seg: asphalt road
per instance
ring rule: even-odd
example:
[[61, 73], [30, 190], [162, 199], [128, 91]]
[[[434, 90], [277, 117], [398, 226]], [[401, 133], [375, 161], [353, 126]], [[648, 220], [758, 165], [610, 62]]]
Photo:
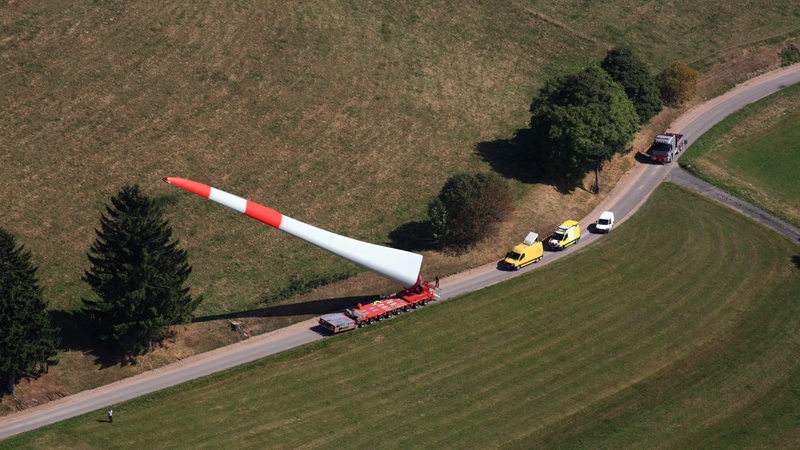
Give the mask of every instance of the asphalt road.
[[[325, 338], [316, 327], [316, 318], [273, 332], [256, 336], [236, 344], [191, 357], [170, 365], [98, 388], [86, 391], [0, 418], [0, 440], [17, 434], [72, 417], [105, 408], [133, 398], [157, 391]], [[560, 252], [547, 252], [541, 262], [516, 272], [499, 271], [494, 262], [441, 280], [440, 298], [446, 299], [477, 290], [553, 262], [602, 237], [587, 231], [602, 210], [614, 210], [618, 224], [630, 217], [668, 175], [677, 168], [677, 164], [659, 165], [640, 163], [628, 172], [612, 190], [603, 202], [588, 216], [579, 222], [584, 231], [579, 244]], [[690, 144], [705, 132], [728, 115], [744, 106], [787, 86], [800, 82], [800, 63], [762, 75], [740, 85], [723, 95], [695, 107], [679, 118], [670, 130], [685, 135]]]

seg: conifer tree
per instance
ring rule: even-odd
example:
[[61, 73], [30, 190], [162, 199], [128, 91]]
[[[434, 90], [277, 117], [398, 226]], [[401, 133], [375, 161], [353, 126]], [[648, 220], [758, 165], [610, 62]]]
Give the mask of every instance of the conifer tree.
[[83, 299], [87, 316], [96, 327], [99, 339], [128, 355], [139, 355], [151, 350], [153, 342], [159, 342], [168, 336], [170, 325], [189, 322], [201, 299], [192, 297], [184, 284], [191, 272], [186, 252], [178, 247], [179, 241], [173, 241], [171, 228], [157, 205], [136, 186], [125, 186], [111, 201], [100, 220], [100, 229], [96, 231], [96, 239], [87, 257], [92, 265], [82, 279], [90, 285], [96, 296], [97, 300]]
[[56, 348], [57, 340], [46, 311], [47, 305], [43, 298], [36, 274], [37, 269], [31, 262], [31, 253], [16, 245], [16, 240], [12, 234], [0, 227], [0, 374], [7, 383], [7, 391], [13, 395], [16, 382], [22, 377], [38, 374], [46, 369], [57, 352]]

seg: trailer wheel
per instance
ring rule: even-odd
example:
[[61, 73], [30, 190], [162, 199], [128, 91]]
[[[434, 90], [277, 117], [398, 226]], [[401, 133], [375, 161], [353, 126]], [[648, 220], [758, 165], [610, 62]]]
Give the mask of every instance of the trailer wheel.
[[428, 301], [429, 300], [425, 299], [424, 300], [423, 299], [421, 303], [423, 306], [427, 305]]
[[392, 317], [393, 315], [394, 314], [390, 311], [389, 311], [385, 313], [385, 318], [388, 319]]
[[403, 307], [403, 311], [406, 312], [410, 311], [411, 308], [407, 305]]
[[369, 325], [371, 325], [375, 323], [375, 318], [370, 318], [367, 323]]

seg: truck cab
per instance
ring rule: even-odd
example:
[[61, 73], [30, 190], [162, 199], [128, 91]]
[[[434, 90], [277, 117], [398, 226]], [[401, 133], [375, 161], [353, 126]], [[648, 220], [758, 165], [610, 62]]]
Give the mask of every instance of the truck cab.
[[530, 232], [526, 237], [521, 244], [516, 245], [506, 256], [503, 262], [503, 266], [508, 270], [518, 270], [523, 267], [532, 263], [537, 262], [543, 257], [543, 243], [538, 240], [538, 233]]
[[581, 232], [579, 222], [574, 220], [567, 220], [558, 227], [548, 240], [548, 246], [554, 250], [561, 250], [578, 242], [579, 241]]
[[656, 136], [648, 152], [652, 160], [664, 164], [671, 163], [678, 153], [684, 150], [688, 144], [688, 140], [684, 140], [684, 134], [664, 133]]

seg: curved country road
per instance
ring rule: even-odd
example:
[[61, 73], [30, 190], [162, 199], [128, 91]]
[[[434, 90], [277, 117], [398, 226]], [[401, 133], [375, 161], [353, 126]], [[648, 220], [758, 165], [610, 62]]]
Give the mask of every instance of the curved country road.
[[[253, 337], [245, 341], [191, 357], [161, 368], [94, 389], [81, 392], [49, 403], [0, 418], [0, 440], [17, 434], [72, 417], [101, 409], [131, 399], [325, 338], [317, 329], [315, 318], [269, 333]], [[723, 95], [693, 108], [676, 120], [671, 129], [685, 135], [690, 144], [714, 125], [736, 110], [785, 87], [800, 82], [800, 63], [761, 75], [746, 82]], [[614, 210], [618, 223], [630, 217], [668, 175], [676, 168], [676, 164], [665, 165], [637, 164], [620, 181], [590, 215], [580, 221], [585, 230], [603, 210]], [[495, 262], [442, 279], [440, 292], [442, 300], [480, 289], [526, 272], [570, 254], [576, 247], [572, 247], [562, 252], [550, 253], [541, 263], [516, 272], [497, 271]], [[601, 238], [601, 235], [587, 233], [582, 236], [582, 246]]]

